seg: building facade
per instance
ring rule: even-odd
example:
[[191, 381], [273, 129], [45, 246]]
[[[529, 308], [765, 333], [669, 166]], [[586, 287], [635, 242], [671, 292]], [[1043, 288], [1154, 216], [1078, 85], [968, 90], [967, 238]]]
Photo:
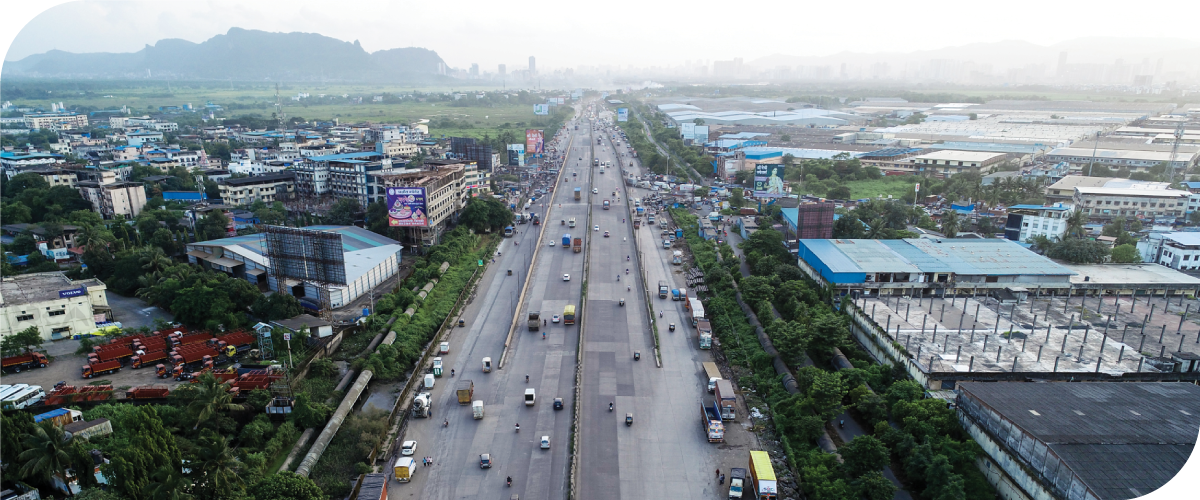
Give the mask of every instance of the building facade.
[[50, 340], [69, 338], [73, 335], [95, 332], [96, 324], [107, 322], [111, 314], [106, 295], [106, 285], [98, 279], [72, 281], [62, 272], [28, 274], [5, 277], [0, 281], [0, 337], [19, 332], [35, 326], [44, 339]]
[[1071, 213], [1070, 207], [1060, 205], [1054, 206], [1018, 205], [1009, 208], [1007, 222], [1004, 229], [1006, 238], [1013, 241], [1024, 242], [1036, 236], [1044, 236], [1053, 241], [1061, 239], [1066, 232], [1066, 219]]
[[1184, 215], [1190, 196], [1190, 192], [1179, 190], [1100, 187], [1074, 187], [1073, 204], [1092, 219], [1099, 220], [1109, 220], [1119, 217], [1136, 218], [1150, 220], [1172, 221]]
[[425, 187], [429, 226], [421, 228], [410, 228], [410, 234], [414, 240], [419, 239], [425, 247], [437, 244], [448, 223], [455, 220], [469, 198], [465, 185], [465, 166], [461, 164], [438, 165], [431, 164], [419, 169], [411, 169], [374, 174], [375, 192], [375, 200], [386, 200], [386, 187]]
[[925, 172], [931, 171], [944, 177], [949, 177], [956, 174], [967, 172], [976, 172], [982, 174], [989, 171], [1008, 157], [1006, 153], [1000, 153], [969, 151], [943, 150], [915, 156], [909, 159], [914, 168], [920, 168]]
[[252, 204], [257, 201], [262, 201], [269, 204], [278, 201], [290, 199], [296, 190], [296, 174], [289, 171], [270, 174], [239, 178], [230, 178], [224, 179], [218, 183], [222, 203], [233, 206]]
[[74, 112], [62, 112], [58, 113], [48, 113], [28, 114], [24, 115], [24, 122], [26, 127], [32, 129], [50, 129], [55, 130], [75, 128], [86, 128], [88, 125], [88, 119], [86, 115], [78, 114]]
[[94, 210], [106, 219], [112, 219], [116, 218], [129, 219], [136, 218], [142, 211], [147, 201], [143, 183], [122, 181], [117, 180], [117, 173], [112, 171], [101, 171], [98, 176], [99, 180], [93, 180], [81, 181], [77, 184], [83, 198], [91, 202]]

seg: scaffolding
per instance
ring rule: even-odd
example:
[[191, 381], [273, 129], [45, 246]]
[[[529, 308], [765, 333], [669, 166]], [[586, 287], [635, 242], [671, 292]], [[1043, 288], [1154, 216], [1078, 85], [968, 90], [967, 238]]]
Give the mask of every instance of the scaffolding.
[[329, 287], [338, 285], [346, 286], [344, 251], [341, 233], [279, 226], [266, 226], [265, 237], [265, 247], [270, 266], [271, 275], [275, 280], [275, 292], [284, 294], [289, 280], [316, 285], [321, 318], [332, 321], [332, 311]]

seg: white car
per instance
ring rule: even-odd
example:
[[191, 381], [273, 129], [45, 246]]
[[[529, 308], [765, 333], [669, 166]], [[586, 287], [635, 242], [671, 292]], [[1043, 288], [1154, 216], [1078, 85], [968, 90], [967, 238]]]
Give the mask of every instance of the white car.
[[555, 240], [553, 239], [551, 239], [548, 244], [549, 247], [554, 247], [555, 245]]
[[557, 315], [553, 315], [551, 321], [553, 323], [559, 323], [560, 321], [560, 316], [556, 314]]
[[409, 456], [414, 455], [417, 448], [417, 441], [404, 441], [402, 444], [402, 449], [401, 451], [403, 456]]
[[593, 191], [592, 189], [593, 194], [598, 194], [598, 188], [593, 188]]
[[540, 444], [540, 448], [543, 449], [549, 449], [550, 447], [550, 437], [547, 435], [545, 435], [541, 437]]
[[568, 274], [564, 274], [563, 277], [563, 281], [570, 281], [570, 275]]
[[594, 225], [594, 231], [599, 231], [599, 227], [598, 225]]

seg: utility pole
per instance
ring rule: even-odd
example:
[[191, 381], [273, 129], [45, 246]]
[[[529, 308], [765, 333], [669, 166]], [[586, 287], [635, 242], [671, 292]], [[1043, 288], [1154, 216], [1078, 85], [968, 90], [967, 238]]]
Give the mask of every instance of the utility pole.
[[[1184, 122], [1180, 122], [1177, 127], [1174, 133], [1174, 140], [1172, 149], [1167, 166], [1167, 170], [1169, 174], [1168, 182], [1173, 183], [1174, 181], [1175, 164], [1176, 156], [1184, 131]], [[1181, 180], [1184, 179], [1186, 172], [1186, 167], [1181, 174]]]
[[1098, 147], [1098, 143], [1100, 132], [1097, 132], [1095, 139], [1092, 157], [1089, 163], [1088, 174], [1089, 178], [1092, 174], [1092, 167], [1094, 163], [1096, 156], [1096, 152]]

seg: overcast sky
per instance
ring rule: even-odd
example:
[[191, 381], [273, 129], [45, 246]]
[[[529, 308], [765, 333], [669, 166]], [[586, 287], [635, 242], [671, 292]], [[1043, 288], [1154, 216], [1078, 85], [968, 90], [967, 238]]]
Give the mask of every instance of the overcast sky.
[[[1120, 16], [1105, 8], [1081, 8], [1077, 3], [1036, 0], [1011, 0], [974, 4], [957, 0], [822, 2], [770, 2], [605, 0], [601, 2], [534, 0], [514, 2], [448, 0], [388, 2], [370, 0], [136, 1], [0, 0], [7, 21], [0, 24], [0, 43], [9, 44], [4, 59], [14, 60], [53, 49], [75, 52], [133, 52], [166, 37], [201, 42], [234, 27], [284, 32], [313, 32], [348, 41], [359, 40], [367, 51], [414, 46], [435, 50], [450, 66], [464, 68], [477, 61], [485, 71], [494, 71], [497, 62], [520, 68], [534, 54], [540, 69], [594, 65], [676, 65], [686, 61], [743, 58], [747, 61], [773, 54], [817, 56], [843, 52], [902, 52], [1001, 40], [1023, 40], [1043, 45], [1086, 36], [1109, 35], [1171, 36], [1200, 41], [1200, 30], [1159, 31], [1164, 19], [1161, 9], [1120, 7]], [[1200, 2], [1180, 1], [1171, 9], [1176, 19], [1196, 19]]]

